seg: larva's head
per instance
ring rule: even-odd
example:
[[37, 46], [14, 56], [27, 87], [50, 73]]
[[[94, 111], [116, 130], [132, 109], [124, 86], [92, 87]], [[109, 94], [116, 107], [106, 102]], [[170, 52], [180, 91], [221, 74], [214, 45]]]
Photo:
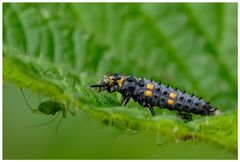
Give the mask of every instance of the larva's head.
[[106, 90], [109, 92], [113, 92], [118, 91], [121, 87], [125, 77], [121, 74], [117, 74], [119, 73], [115, 74], [112, 74], [104, 75], [102, 79], [102, 80], [99, 81], [98, 84], [89, 86], [91, 87], [95, 87], [99, 88], [99, 91]]

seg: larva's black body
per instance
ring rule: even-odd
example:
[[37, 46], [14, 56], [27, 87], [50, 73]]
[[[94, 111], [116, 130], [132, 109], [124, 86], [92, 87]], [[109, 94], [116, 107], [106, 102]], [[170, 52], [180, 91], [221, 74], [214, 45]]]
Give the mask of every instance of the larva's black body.
[[190, 95], [177, 89], [172, 89], [171, 87], [149, 80], [142, 78], [137, 78], [133, 76], [126, 76], [119, 74], [105, 76], [103, 80], [99, 82], [99, 84], [90, 87], [98, 87], [102, 90], [106, 90], [109, 92], [114, 92], [116, 91], [121, 93], [123, 97], [122, 100], [122, 105], [126, 105], [131, 98], [136, 102], [145, 107], [148, 107], [154, 117], [155, 113], [153, 109], [154, 106], [157, 106], [161, 108], [166, 108], [170, 110], [176, 110], [181, 117], [187, 120], [191, 120], [191, 116], [189, 113], [204, 115], [214, 115], [220, 112], [215, 108], [200, 98], [195, 97], [194, 95]]

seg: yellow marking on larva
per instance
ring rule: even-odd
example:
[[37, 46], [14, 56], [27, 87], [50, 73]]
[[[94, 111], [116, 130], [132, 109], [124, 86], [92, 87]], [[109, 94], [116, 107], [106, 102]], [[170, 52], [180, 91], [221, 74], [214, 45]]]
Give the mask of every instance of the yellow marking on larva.
[[172, 92], [169, 94], [169, 96], [170, 98], [175, 99], [177, 96], [177, 94]]
[[108, 79], [110, 84], [111, 83], [113, 82], [113, 76], [109, 76]]
[[154, 89], [154, 85], [152, 84], [147, 84], [147, 89], [152, 90]]
[[117, 80], [118, 85], [121, 87], [123, 82], [125, 78], [123, 77], [120, 78], [122, 79]]
[[148, 90], [147, 89], [144, 93], [145, 96], [150, 97], [152, 96], [152, 91]]
[[168, 99], [167, 102], [168, 105], [173, 105], [174, 103], [174, 101], [170, 99]]

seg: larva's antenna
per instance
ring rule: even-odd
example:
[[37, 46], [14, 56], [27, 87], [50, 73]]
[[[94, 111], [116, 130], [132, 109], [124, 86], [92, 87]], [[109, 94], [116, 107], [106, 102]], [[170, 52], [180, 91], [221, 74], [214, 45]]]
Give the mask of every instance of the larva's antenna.
[[101, 87], [99, 88], [104, 87], [105, 87], [105, 85], [97, 84], [95, 85], [90, 85], [90, 87], [94, 88], [97, 87]]
[[21, 87], [20, 88], [21, 92], [26, 103], [29, 109], [33, 112], [34, 110], [30, 105], [27, 100]]

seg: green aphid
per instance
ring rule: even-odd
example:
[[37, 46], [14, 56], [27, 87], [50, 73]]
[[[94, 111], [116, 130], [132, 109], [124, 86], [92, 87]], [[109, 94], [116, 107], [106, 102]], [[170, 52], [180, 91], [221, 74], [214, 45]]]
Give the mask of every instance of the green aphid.
[[[48, 115], [52, 115], [55, 116], [53, 119], [45, 123], [36, 125], [34, 126], [41, 126], [46, 125], [50, 123], [56, 119], [59, 115], [55, 115], [56, 113], [61, 114], [62, 112], [62, 117], [59, 122], [56, 128], [56, 132], [63, 118], [67, 118], [66, 117], [67, 112], [70, 112], [74, 117], [75, 115], [75, 113], [70, 111], [69, 108], [69, 102], [68, 102], [66, 107], [65, 104], [56, 101], [50, 100], [44, 101], [40, 103], [36, 109], [33, 109], [28, 102], [23, 92], [22, 88], [20, 88], [21, 92], [26, 103], [29, 109], [34, 113], [38, 113]], [[61, 113], [58, 113], [59, 112]]]
[[35, 112], [40, 112], [47, 115], [54, 115], [58, 112], [62, 112], [62, 114], [64, 118], [66, 117], [67, 109], [64, 104], [54, 101], [48, 100], [50, 101], [45, 101], [39, 104], [38, 108], [32, 111]]

